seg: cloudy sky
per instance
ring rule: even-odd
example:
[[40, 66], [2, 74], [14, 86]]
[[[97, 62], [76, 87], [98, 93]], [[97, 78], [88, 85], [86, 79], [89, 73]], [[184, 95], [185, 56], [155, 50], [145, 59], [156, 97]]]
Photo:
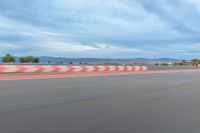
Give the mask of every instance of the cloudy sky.
[[152, 58], [163, 58], [163, 57], [187, 59], [196, 58], [200, 58], [200, 0], [0, 0], [0, 56], [9, 53], [17, 56], [28, 55], [41, 56], [43, 55], [48, 56], [79, 57], [117, 58], [135, 58], [139, 57]]

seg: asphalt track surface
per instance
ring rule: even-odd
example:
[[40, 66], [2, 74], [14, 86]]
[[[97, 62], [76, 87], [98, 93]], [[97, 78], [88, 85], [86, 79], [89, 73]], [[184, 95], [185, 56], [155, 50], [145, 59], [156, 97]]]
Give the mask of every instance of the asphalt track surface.
[[101, 77], [84, 77], [74, 78], [52, 79], [37, 79], [10, 81], [0, 81], [0, 133], [200, 133], [200, 72], [182, 72], [178, 73], [172, 73], [133, 75], [120, 75]]

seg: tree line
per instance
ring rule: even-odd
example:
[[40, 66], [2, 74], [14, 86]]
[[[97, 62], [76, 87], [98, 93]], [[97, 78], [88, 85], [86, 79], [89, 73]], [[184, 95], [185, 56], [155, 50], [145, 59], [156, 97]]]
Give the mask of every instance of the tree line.
[[[39, 58], [31, 56], [23, 56], [25, 57], [20, 57], [19, 60], [20, 63], [39, 63], [40, 62]], [[15, 63], [16, 62], [15, 57], [11, 56], [13, 55], [7, 54], [2, 58], [2, 62], [5, 63]]]
[[[22, 56], [24, 57], [20, 57], [19, 60], [20, 63], [39, 63], [40, 61], [41, 60], [37, 57], [29, 56]], [[180, 62], [175, 64], [179, 65], [192, 66], [190, 65], [195, 66], [200, 66], [200, 59], [193, 59], [190, 61], [183, 60]], [[14, 63], [16, 62], [15, 57], [9, 54], [7, 54], [2, 58], [2, 62], [5, 63]], [[72, 62], [69, 63], [72, 64]], [[82, 64], [81, 61], [80, 64]], [[50, 62], [49, 63], [50, 65]]]

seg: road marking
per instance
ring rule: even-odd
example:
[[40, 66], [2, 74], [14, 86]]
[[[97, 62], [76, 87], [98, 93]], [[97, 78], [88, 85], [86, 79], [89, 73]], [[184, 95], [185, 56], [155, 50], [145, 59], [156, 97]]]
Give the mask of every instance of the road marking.
[[123, 75], [136, 75], [151, 74], [155, 74], [168, 73], [172, 73], [189, 72], [200, 72], [200, 70], [196, 69], [198, 70], [157, 70], [145, 71], [141, 71], [135, 72], [137, 71], [131, 72], [111, 72], [103, 73], [99, 72], [95, 73], [84, 73], [68, 74], [59, 74], [51, 75], [53, 74], [49, 75], [28, 75], [22, 76], [24, 75], [20, 76], [10, 76], [0, 77], [0, 81], [16, 80], [20, 80], [35, 79], [53, 79], [66, 78], [70, 78], [87, 77], [91, 77], [106, 76]]

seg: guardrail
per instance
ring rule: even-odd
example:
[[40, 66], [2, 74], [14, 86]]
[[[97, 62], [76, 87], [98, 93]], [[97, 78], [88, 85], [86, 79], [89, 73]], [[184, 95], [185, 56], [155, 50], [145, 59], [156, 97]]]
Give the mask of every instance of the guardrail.
[[147, 67], [145, 66], [54, 66], [38, 65], [32, 66], [34, 65], [0, 65], [0, 73], [15, 73], [22, 72], [20, 73], [37, 72], [67, 72], [71, 73], [80, 72], [112, 72], [135, 71], [146, 71], [147, 69]]

